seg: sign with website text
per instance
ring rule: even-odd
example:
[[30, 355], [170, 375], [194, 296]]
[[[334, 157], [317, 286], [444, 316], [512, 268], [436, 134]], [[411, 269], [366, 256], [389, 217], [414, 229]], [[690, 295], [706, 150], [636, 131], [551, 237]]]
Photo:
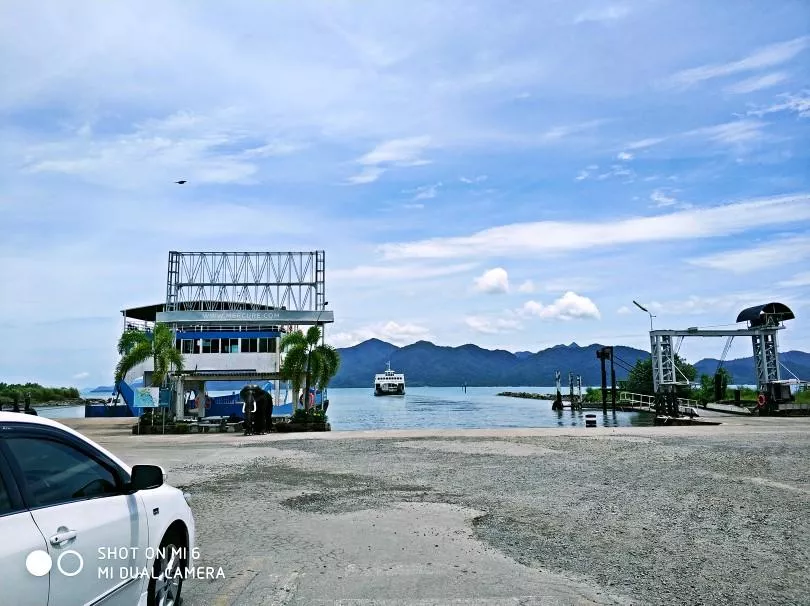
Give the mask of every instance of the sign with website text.
[[334, 314], [333, 310], [311, 311], [271, 310], [229, 310], [227, 311], [173, 311], [157, 313], [156, 320], [163, 323], [192, 324], [203, 323], [207, 324], [242, 323], [276, 323], [282, 325], [313, 324], [334, 322]]

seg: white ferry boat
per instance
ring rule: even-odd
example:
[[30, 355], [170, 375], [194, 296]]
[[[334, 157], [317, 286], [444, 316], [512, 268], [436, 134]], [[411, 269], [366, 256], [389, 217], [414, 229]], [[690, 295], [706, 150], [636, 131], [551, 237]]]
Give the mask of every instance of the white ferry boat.
[[389, 360], [385, 373], [375, 374], [375, 396], [394, 395], [405, 395], [405, 381], [404, 374], [395, 372], [391, 369]]

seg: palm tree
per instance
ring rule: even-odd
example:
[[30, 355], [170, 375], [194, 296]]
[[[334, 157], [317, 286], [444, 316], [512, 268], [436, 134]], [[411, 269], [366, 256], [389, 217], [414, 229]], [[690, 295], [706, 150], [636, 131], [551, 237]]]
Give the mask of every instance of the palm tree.
[[157, 323], [151, 333], [138, 330], [127, 330], [121, 336], [118, 343], [118, 351], [121, 356], [115, 371], [115, 379], [116, 385], [123, 380], [127, 373], [136, 366], [152, 357], [154, 364], [151, 385], [159, 387], [165, 384], [171, 365], [178, 371], [183, 371], [183, 355], [175, 348], [175, 337], [170, 325]]
[[336, 349], [332, 345], [319, 344], [321, 337], [321, 329], [317, 326], [311, 326], [305, 334], [300, 330], [289, 333], [282, 338], [280, 347], [281, 351], [286, 353], [281, 369], [281, 375], [291, 382], [293, 390], [293, 403], [296, 408], [298, 394], [303, 382], [305, 389], [305, 397], [308, 398], [310, 386], [314, 384], [319, 390], [323, 390], [338, 371], [340, 363], [340, 357]]

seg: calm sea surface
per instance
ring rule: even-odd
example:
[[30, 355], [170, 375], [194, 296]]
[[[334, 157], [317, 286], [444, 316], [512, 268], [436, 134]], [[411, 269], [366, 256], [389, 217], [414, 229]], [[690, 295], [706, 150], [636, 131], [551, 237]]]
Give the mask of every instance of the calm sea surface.
[[[466, 393], [459, 387], [409, 387], [405, 396], [374, 397], [373, 390], [366, 388], [329, 388], [328, 397], [330, 401], [328, 416], [333, 430], [408, 429], [418, 429], [560, 427], [573, 427], [584, 426], [584, 413], [596, 413], [598, 425], [612, 427], [652, 425], [653, 415], [620, 412], [603, 414], [601, 410], [555, 412], [551, 410], [551, 400], [534, 400], [496, 396], [500, 391], [521, 391], [541, 393], [554, 393], [554, 387], [468, 387]], [[40, 415], [52, 418], [84, 417], [84, 407], [37, 408]], [[106, 397], [99, 394], [85, 394], [90, 397]]]

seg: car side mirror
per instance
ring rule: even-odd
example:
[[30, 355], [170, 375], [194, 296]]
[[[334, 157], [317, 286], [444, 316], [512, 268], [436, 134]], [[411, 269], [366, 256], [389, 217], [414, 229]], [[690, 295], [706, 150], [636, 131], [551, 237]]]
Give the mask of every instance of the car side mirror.
[[164, 479], [164, 471], [162, 467], [155, 465], [135, 465], [132, 467], [131, 478], [129, 485], [130, 492], [136, 492], [140, 490], [144, 490], [157, 488], [163, 485]]

